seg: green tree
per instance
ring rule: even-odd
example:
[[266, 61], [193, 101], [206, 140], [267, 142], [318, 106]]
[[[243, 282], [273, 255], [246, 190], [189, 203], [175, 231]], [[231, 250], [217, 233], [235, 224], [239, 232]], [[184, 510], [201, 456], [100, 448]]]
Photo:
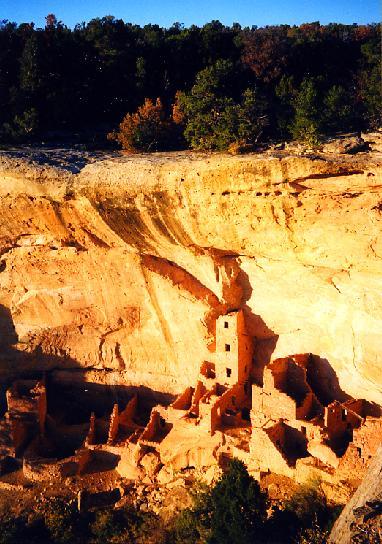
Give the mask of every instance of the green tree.
[[232, 91], [237, 85], [235, 81], [239, 76], [232, 62], [225, 60], [219, 60], [213, 65], [203, 70], [197, 75], [195, 84], [192, 88], [190, 93], [181, 95], [179, 102], [185, 118], [185, 138], [192, 148], [203, 150], [226, 150], [232, 143], [237, 143], [250, 145], [256, 143], [267, 123], [266, 106], [264, 101], [255, 89], [246, 89], [241, 96], [235, 97]]
[[194, 507], [183, 511], [177, 520], [175, 532], [177, 542], [183, 542], [189, 544], [203, 542], [210, 544], [254, 544], [262, 541], [267, 515], [268, 502], [266, 493], [262, 492], [257, 481], [252, 478], [241, 461], [232, 460], [228, 470], [211, 490], [198, 492], [194, 500]]
[[321, 115], [319, 99], [319, 95], [316, 82], [311, 78], [304, 78], [293, 102], [295, 112], [294, 119], [290, 128], [294, 138], [310, 145], [316, 145], [319, 141], [321, 129]]
[[362, 102], [363, 108], [363, 114], [365, 125], [374, 128], [380, 128], [382, 121], [382, 84], [381, 61], [381, 37], [379, 28], [379, 33], [361, 46], [361, 56], [360, 63], [361, 67], [358, 78], [359, 92], [359, 96]]
[[275, 92], [276, 96], [275, 105], [275, 114], [278, 132], [280, 136], [284, 138], [289, 137], [291, 131], [289, 131], [294, 115], [293, 103], [296, 93], [292, 76], [283, 75], [276, 87]]
[[342, 86], [334, 85], [329, 90], [324, 98], [323, 121], [326, 131], [333, 132], [343, 130], [349, 130], [353, 127], [354, 109], [354, 105], [352, 108], [351, 100], [349, 94]]
[[42, 53], [38, 34], [32, 31], [26, 40], [20, 61], [20, 89], [30, 95], [34, 95], [41, 89], [42, 75], [41, 59]]

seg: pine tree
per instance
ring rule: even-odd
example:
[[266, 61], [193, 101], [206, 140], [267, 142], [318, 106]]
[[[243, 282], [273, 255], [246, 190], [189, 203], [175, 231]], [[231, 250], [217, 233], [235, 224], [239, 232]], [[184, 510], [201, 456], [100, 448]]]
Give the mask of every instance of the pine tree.
[[193, 508], [184, 510], [179, 517], [176, 524], [176, 543], [194, 544], [199, 541], [208, 544], [254, 544], [262, 542], [267, 516], [268, 501], [266, 493], [262, 492], [258, 482], [248, 474], [246, 467], [241, 461], [234, 459], [226, 472], [211, 490], [205, 490], [196, 494]]
[[295, 112], [294, 119], [291, 126], [291, 131], [294, 138], [309, 145], [315, 145], [319, 142], [321, 127], [321, 116], [319, 104], [319, 95], [316, 83], [312, 78], [305, 78], [302, 82], [293, 103]]

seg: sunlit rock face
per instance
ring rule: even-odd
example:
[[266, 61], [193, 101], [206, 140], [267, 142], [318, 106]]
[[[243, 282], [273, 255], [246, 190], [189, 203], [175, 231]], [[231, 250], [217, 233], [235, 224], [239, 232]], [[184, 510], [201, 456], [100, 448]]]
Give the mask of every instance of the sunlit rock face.
[[61, 377], [66, 380], [86, 379], [107, 384], [143, 385], [155, 391], [175, 393], [194, 383], [202, 360], [209, 360], [214, 346], [214, 319], [229, 310], [244, 307], [249, 333], [255, 337], [255, 371], [273, 358], [311, 351], [334, 369], [342, 388], [352, 396], [382, 403], [382, 155], [375, 152], [350, 157], [328, 156], [313, 157], [258, 155], [236, 157], [181, 154], [106, 158], [89, 164], [76, 174], [50, 167], [39, 167], [4, 157], [0, 161], [0, 235], [1, 239], [0, 286], [0, 333], [3, 356], [1, 364], [2, 378], [16, 372], [54, 368], [67, 371]]

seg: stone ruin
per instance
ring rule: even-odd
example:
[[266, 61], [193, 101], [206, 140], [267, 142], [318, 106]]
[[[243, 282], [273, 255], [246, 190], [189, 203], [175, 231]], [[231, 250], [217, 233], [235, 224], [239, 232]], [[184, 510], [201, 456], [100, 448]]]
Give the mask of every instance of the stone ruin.
[[156, 405], [145, 425], [139, 417], [139, 400], [137, 395], [133, 396], [122, 410], [117, 402], [107, 419], [91, 414], [88, 424], [65, 426], [49, 414], [45, 380], [17, 380], [6, 393], [7, 410], [0, 424], [0, 471], [5, 472], [11, 459], [21, 459], [25, 476], [32, 480], [58, 479], [84, 473], [105, 455], [115, 460], [116, 470], [124, 477], [149, 482], [167, 483], [176, 473], [192, 469], [211, 471], [223, 466], [227, 459], [237, 457], [246, 464], [250, 473], [259, 478], [270, 473], [286, 476], [301, 483], [315, 476], [330, 484], [346, 482], [358, 485], [382, 439], [382, 420], [376, 407], [363, 400], [348, 398], [325, 402], [322, 398], [322, 382], [319, 389], [314, 370], [317, 361], [312, 354], [300, 354], [272, 360], [264, 369], [261, 385], [252, 377], [259, 372], [253, 365], [254, 341], [247, 333], [243, 309], [218, 317], [216, 321], [216, 347], [210, 361], [202, 362], [196, 385], [187, 388], [168, 406]]

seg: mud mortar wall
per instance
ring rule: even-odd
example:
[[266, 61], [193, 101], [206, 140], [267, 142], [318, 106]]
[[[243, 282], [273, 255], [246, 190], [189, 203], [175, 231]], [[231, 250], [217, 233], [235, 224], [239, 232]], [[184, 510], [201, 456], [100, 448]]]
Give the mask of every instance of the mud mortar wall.
[[[333, 367], [343, 389], [349, 394], [382, 403], [382, 353], [379, 346], [382, 327], [382, 157], [370, 153], [359, 158], [319, 158], [254, 156], [234, 157], [180, 154], [167, 157], [118, 157], [88, 165], [77, 175], [49, 168], [37, 168], [0, 158], [0, 301], [1, 379], [24, 369], [57, 368], [65, 371], [65, 379], [85, 380], [107, 385], [130, 384], [174, 394], [195, 382], [201, 361], [211, 359], [215, 317], [236, 306], [245, 308], [248, 333], [256, 337], [256, 358], [261, 367], [272, 357], [311, 352]], [[236, 276], [230, 288], [229, 274]]]

